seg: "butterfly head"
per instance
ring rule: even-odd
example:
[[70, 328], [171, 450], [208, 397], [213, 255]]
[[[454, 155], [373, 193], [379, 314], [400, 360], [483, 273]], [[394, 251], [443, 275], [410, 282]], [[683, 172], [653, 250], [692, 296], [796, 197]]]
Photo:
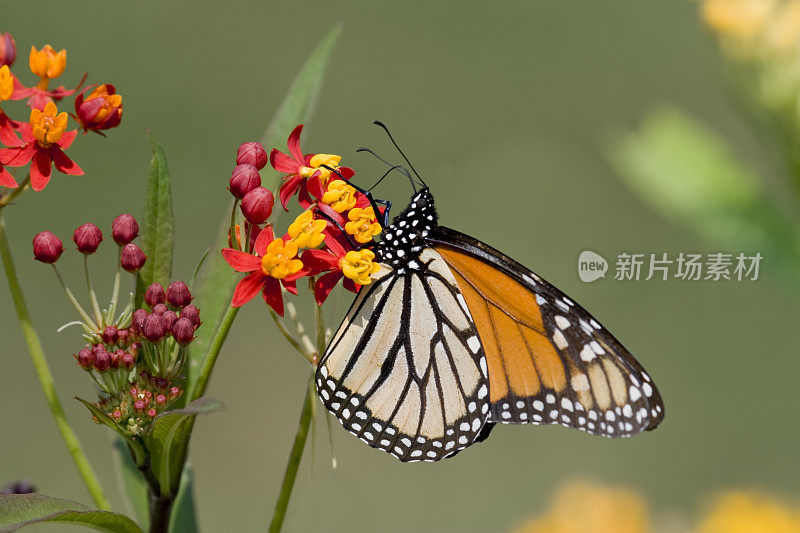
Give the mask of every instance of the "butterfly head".
[[415, 194], [406, 208], [394, 218], [391, 224], [384, 230], [381, 241], [376, 248], [376, 254], [379, 261], [396, 269], [405, 267], [409, 262], [417, 258], [425, 245], [425, 239], [437, 225], [437, 218], [433, 198], [427, 186]]

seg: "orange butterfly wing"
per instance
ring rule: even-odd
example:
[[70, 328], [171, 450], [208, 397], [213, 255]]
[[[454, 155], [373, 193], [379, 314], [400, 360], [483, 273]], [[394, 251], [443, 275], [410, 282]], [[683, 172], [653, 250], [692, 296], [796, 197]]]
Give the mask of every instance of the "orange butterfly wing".
[[429, 240], [451, 269], [474, 320], [487, 358], [490, 388], [491, 421], [505, 423], [561, 424], [608, 437], [624, 437], [655, 428], [663, 418], [664, 410], [660, 395], [648, 374], [621, 344], [586, 311], [554, 287], [523, 266], [482, 242], [450, 229], [440, 226]]

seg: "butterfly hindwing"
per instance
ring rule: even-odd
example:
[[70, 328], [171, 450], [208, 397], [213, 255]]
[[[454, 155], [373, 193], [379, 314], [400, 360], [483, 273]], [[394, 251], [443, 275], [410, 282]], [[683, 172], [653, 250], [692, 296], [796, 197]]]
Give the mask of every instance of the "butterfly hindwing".
[[349, 431], [371, 446], [388, 452], [404, 461], [421, 460], [437, 460], [453, 454], [471, 444], [480, 436], [490, 410], [486, 360], [477, 331], [451, 271], [439, 255], [431, 249], [423, 252], [413, 264], [400, 271], [383, 264], [371, 284], [363, 287], [325, 353], [316, 373], [318, 392], [325, 405]]
[[505, 423], [561, 424], [608, 437], [626, 437], [657, 426], [664, 416], [660, 395], [646, 372], [618, 341], [587, 312], [557, 289], [526, 268], [485, 244], [448, 228], [439, 227], [429, 239], [450, 267], [474, 319], [488, 362], [491, 400], [491, 421]]

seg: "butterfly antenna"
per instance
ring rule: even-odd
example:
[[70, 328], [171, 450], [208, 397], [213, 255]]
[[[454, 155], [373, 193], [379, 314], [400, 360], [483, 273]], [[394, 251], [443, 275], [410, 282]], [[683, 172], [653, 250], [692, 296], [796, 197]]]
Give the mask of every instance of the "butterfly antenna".
[[409, 166], [416, 176], [420, 181], [424, 187], [428, 187], [427, 186], [408, 158], [400, 148], [395, 140], [389, 131], [386, 125], [380, 121], [375, 121], [372, 123], [382, 128], [386, 133], [395, 147]]
[[[372, 155], [380, 161], [390, 167], [386, 174], [375, 183], [370, 189], [371, 190], [393, 170], [397, 170], [407, 177], [411, 184], [415, 194], [418, 191], [416, 187], [418, 184], [411, 175], [406, 167], [399, 165], [393, 165], [384, 159], [372, 150], [365, 147], [358, 147], [355, 152], [366, 152]], [[418, 185], [425, 186], [424, 182]]]
[[[365, 195], [373, 208], [378, 223], [384, 228], [389, 224], [389, 213], [391, 206], [391, 202], [386, 200], [378, 200], [374, 198], [371, 192], [372, 187], [367, 190], [352, 182], [348, 182], [337, 170], [327, 165], [322, 165], [320, 166], [332, 172], [341, 178], [358, 191]], [[381, 210], [379, 209], [379, 204], [384, 206], [383, 215], [381, 218]], [[390, 169], [381, 179], [385, 178], [393, 169]]]

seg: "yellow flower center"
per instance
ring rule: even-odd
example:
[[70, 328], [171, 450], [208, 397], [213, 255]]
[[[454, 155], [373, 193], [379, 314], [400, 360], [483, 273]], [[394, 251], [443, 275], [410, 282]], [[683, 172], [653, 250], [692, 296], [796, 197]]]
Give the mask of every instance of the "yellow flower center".
[[30, 117], [30, 123], [33, 135], [42, 147], [46, 148], [59, 140], [62, 136], [67, 126], [68, 117], [66, 112], [58, 113], [56, 106], [53, 102], [48, 102], [43, 111], [36, 109], [32, 109]]
[[262, 258], [262, 269], [263, 273], [276, 279], [282, 279], [291, 274], [298, 272], [303, 266], [302, 262], [296, 258], [298, 248], [297, 244], [291, 241], [285, 242], [280, 237], [272, 241], [268, 246], [265, 254]]
[[57, 53], [49, 44], [38, 50], [32, 45], [29, 60], [29, 65], [31, 70], [35, 75], [40, 76], [41, 80], [39, 84], [39, 88], [46, 89], [48, 80], [59, 77], [65, 71], [67, 51], [64, 48]]
[[102, 108], [97, 113], [93, 119], [99, 122], [103, 120], [112, 112], [117, 109], [122, 107], [122, 96], [118, 94], [109, 95], [107, 85], [101, 85], [92, 91], [92, 93], [83, 101], [89, 101], [98, 98], [103, 99], [104, 103]]
[[356, 241], [363, 244], [370, 241], [373, 237], [381, 232], [381, 226], [377, 223], [373, 208], [371, 206], [365, 209], [357, 208], [352, 208], [348, 214], [349, 221], [345, 225], [345, 229], [347, 233], [353, 235]]
[[371, 283], [371, 275], [375, 273], [380, 269], [380, 265], [373, 262], [375, 255], [371, 250], [364, 249], [362, 250], [348, 252], [340, 261], [343, 274], [350, 279], [361, 285], [366, 285]]
[[310, 159], [309, 164], [311, 166], [303, 166], [299, 172], [302, 177], [309, 178], [318, 170], [320, 173], [320, 179], [324, 187], [327, 184], [331, 174], [331, 169], [337, 169], [342, 156], [329, 154], [317, 154]]
[[323, 196], [322, 202], [328, 205], [338, 213], [350, 210], [356, 205], [356, 200], [355, 196], [356, 192], [355, 188], [347, 184], [345, 181], [337, 179], [329, 183], [326, 191]]
[[8, 100], [11, 96], [13, 92], [13, 78], [7, 65], [3, 65], [0, 69], [0, 101]]
[[315, 220], [311, 210], [306, 210], [296, 218], [294, 222], [288, 227], [288, 233], [294, 243], [300, 248], [314, 248], [320, 245], [324, 239], [323, 231], [327, 225], [324, 220]]

